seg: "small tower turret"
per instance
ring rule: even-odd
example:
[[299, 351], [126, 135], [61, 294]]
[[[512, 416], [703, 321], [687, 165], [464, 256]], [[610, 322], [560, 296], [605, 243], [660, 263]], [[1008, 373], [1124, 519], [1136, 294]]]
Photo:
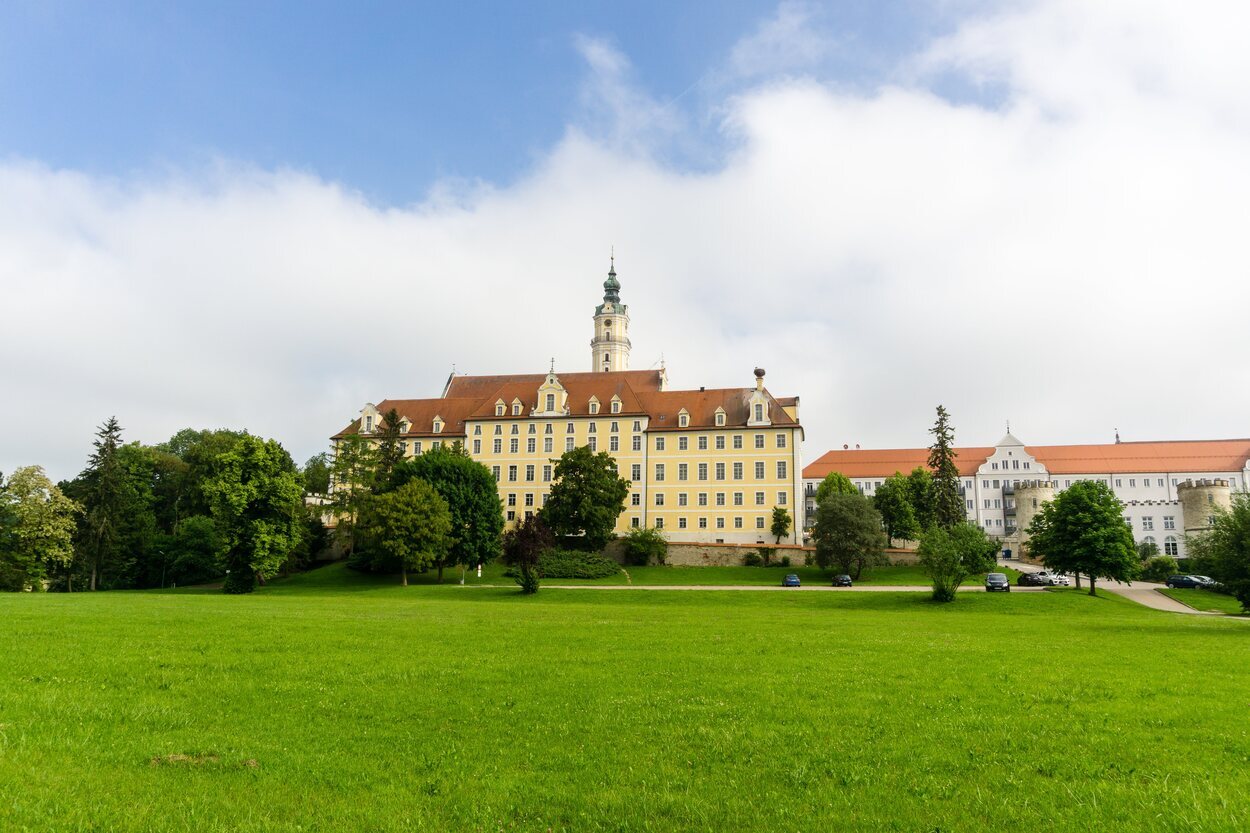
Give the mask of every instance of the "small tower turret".
[[628, 336], [629, 315], [627, 306], [620, 302], [620, 285], [615, 270], [613, 253], [607, 280], [603, 283], [604, 290], [603, 303], [594, 310], [594, 333], [591, 341], [592, 359], [592, 372], [606, 372], [627, 370], [631, 345]]

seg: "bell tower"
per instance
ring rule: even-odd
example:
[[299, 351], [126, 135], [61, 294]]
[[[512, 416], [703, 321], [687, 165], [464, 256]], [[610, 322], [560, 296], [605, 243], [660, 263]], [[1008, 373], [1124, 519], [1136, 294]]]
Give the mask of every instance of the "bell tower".
[[604, 283], [603, 303], [596, 307], [594, 317], [594, 332], [591, 342], [593, 372], [627, 371], [631, 344], [628, 337], [629, 316], [626, 305], [620, 303], [620, 286], [615, 270], [613, 253], [607, 279]]

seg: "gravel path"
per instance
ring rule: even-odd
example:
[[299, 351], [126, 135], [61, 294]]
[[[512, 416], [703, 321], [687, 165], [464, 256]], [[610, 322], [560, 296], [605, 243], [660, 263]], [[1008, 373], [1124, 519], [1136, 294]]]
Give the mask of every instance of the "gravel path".
[[[1148, 582], [1138, 581], [1130, 585], [1117, 582], [1099, 582], [1096, 587], [1124, 597], [1149, 608], [1170, 612], [1194, 615], [1223, 616], [1219, 613], [1197, 610], [1160, 592], [1166, 585]], [[1044, 569], [1038, 566], [1020, 563], [1015, 568], [1022, 572], [1037, 572]]]
[[[775, 585], [591, 585], [565, 585], [543, 583], [543, 589], [596, 590], [642, 590], [681, 591], [689, 590], [708, 591], [768, 591], [791, 592], [931, 592], [931, 586], [913, 585], [862, 585], [849, 588], [824, 585], [808, 585], [795, 588]], [[1044, 592], [1046, 588], [1040, 587], [1013, 587], [1011, 592]], [[981, 585], [969, 585], [958, 588], [962, 592], [985, 592]], [[505, 587], [511, 585], [465, 585], [475, 587]]]

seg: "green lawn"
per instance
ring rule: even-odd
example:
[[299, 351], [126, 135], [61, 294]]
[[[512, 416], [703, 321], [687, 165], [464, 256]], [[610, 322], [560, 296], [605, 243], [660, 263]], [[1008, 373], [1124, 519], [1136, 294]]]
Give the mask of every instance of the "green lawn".
[[653, 593], [544, 590], [529, 599], [510, 589], [399, 586], [332, 566], [238, 598], [192, 591], [58, 595], [0, 594], [0, 831], [737, 831], [1153, 831], [1242, 831], [1250, 828], [1249, 630], [1243, 621], [1169, 614], [1083, 593], [970, 594], [941, 607], [914, 593]]
[[1197, 610], [1237, 615], [1242, 613], [1241, 604], [1231, 595], [1200, 589], [1163, 589], [1158, 591]]
[[[640, 585], [754, 585], [767, 586], [780, 585], [782, 578], [789, 573], [797, 574], [803, 584], [830, 584], [833, 573], [812, 567], [698, 567], [649, 566], [645, 567], [626, 567], [624, 573], [601, 579], [550, 579], [551, 584]], [[931, 582], [917, 566], [889, 566], [876, 568], [864, 573], [858, 584], [902, 585], [927, 585]], [[503, 575], [504, 567], [499, 564], [487, 564], [480, 579], [471, 570], [465, 580], [469, 584], [513, 585], [513, 579]], [[437, 573], [431, 572], [410, 577], [410, 581], [422, 584], [437, 583]], [[444, 583], [459, 583], [459, 569], [444, 571]], [[968, 577], [964, 583], [970, 585], [983, 584], [984, 575]], [[1010, 568], [998, 568], [1014, 583], [1018, 573]]]

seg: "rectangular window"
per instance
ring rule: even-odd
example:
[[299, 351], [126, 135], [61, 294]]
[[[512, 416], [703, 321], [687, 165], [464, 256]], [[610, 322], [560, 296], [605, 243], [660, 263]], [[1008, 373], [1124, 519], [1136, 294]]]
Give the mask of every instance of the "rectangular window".
[[496, 455], [502, 453], [502, 440], [498, 438], [493, 440], [493, 451]]
[[688, 499], [688, 494], [683, 492], [678, 494], [678, 505], [683, 507], [687, 505]]
[[597, 437], [592, 436], [588, 438], [588, 447], [591, 452], [597, 452]]
[[998, 489], [1000, 486], [1000, 481], [996, 479], [992, 481], [994, 489]]
[[531, 437], [527, 439], [527, 453], [532, 454], [536, 452], [536, 438]]
[[573, 437], [567, 437], [565, 446], [566, 452], [574, 450], [575, 446], [575, 441]]
[[700, 529], [707, 529], [707, 517], [700, 517], [698, 520], [698, 525]]
[[765, 463], [762, 461], [756, 461], [754, 464], [755, 479], [760, 480], [764, 479], [765, 475]]
[[664, 517], [657, 517], [655, 520], [655, 527], [658, 529], [664, 529]]
[[756, 516], [756, 529], [764, 529], [765, 525], [765, 519], [761, 516]]
[[967, 510], [971, 511], [974, 508], [973, 504], [973, 500], [969, 499], [966, 502], [966, 506]]
[[723, 529], [725, 525], [724, 521], [726, 520], [722, 517], [718, 517], [716, 520], [716, 529]]
[[493, 432], [495, 436], [502, 434], [502, 424], [495, 424]]
[[726, 496], [724, 492], [717, 492], [715, 498], [715, 506], [722, 507], [726, 505]]
[[687, 526], [687, 521], [686, 517], [679, 517], [678, 520], [678, 529], [685, 529]]
[[1163, 516], [1163, 528], [1166, 530], [1175, 530], [1175, 520], [1174, 516]]
[[765, 434], [754, 434], [754, 447], [757, 449], [765, 449]]
[[510, 493], [507, 497], [507, 505], [510, 507], [516, 507], [516, 493]]
[[733, 462], [733, 480], [742, 480], [744, 475], [744, 467], [742, 462]]
[[592, 422], [588, 423], [587, 433], [592, 434], [597, 432], [596, 423], [592, 421]]
[[657, 436], [655, 439], [655, 451], [665, 451], [665, 437]]
[[719, 462], [715, 464], [716, 480], [721, 481], [725, 479], [726, 468], [724, 462]]
[[524, 497], [524, 505], [527, 507], [532, 507], [534, 504], [534, 495], [531, 493], [527, 493]]
[[515, 465], [510, 465], [508, 468], [508, 478], [509, 482], [517, 482], [518, 467]]
[[984, 508], [987, 509], [991, 508], [991, 500], [989, 499], [985, 499], [984, 502]]
[[705, 481], [708, 479], [708, 463], [698, 463], [698, 480]]
[[733, 506], [744, 506], [744, 492], [735, 492], [733, 496]]
[[718, 450], [725, 450], [725, 437], [722, 435], [717, 435], [715, 439], [715, 448]]
[[631, 506], [641, 506], [641, 497], [640, 493], [631, 493]]
[[787, 505], [787, 501], [788, 493], [784, 491], [779, 491], [777, 494], [777, 505], [782, 506]]
[[492, 466], [492, 473], [495, 481], [499, 483], [501, 475], [501, 470], [500, 466]]
[[543, 465], [543, 482], [550, 482], [552, 478], [552, 465]]
[[1130, 488], [1136, 488], [1136, 479], [1131, 479], [1129, 480]]
[[519, 441], [516, 437], [510, 440], [510, 453], [518, 453], [519, 449]]
[[783, 461], [776, 462], [777, 479], [782, 480], [787, 480], [787, 461]]
[[688, 478], [688, 464], [682, 463], [678, 465], [678, 481], [686, 481]]
[[739, 529], [743, 528], [743, 517], [738, 516], [734, 518], [734, 528]]
[[548, 435], [553, 434], [553, 423], [550, 422], [545, 424], [543, 433]]
[[776, 433], [776, 447], [779, 449], [783, 449], [787, 447], [787, 435], [784, 433]]
[[994, 499], [994, 508], [996, 509], [1001, 508], [1001, 499]]
[[699, 436], [697, 446], [699, 450], [707, 450], [708, 446], [706, 436]]
[[566, 434], [571, 434], [575, 433], [575, 423], [571, 422], [566, 423]]
[[[481, 439], [473, 439], [473, 452], [476, 456], [481, 453]], [[419, 448], [417, 450], [419, 453]]]
[[678, 437], [678, 450], [683, 451], [688, 450], [688, 437], [684, 436]]
[[765, 503], [765, 493], [762, 491], [757, 491], [755, 494], [755, 505], [759, 506], [763, 506]]
[[704, 507], [708, 505], [708, 497], [707, 493], [699, 493], [698, 496], [697, 506]]
[[619, 423], [613, 420], [610, 424], [610, 433], [619, 433]]
[[659, 463], [655, 465], [655, 482], [663, 482], [665, 478], [665, 464]]
[[480, 436], [482, 432], [481, 431], [481, 425], [475, 425], [473, 433], [475, 436]]
[[1153, 523], [1153, 516], [1143, 516], [1141, 520], [1142, 520], [1142, 529], [1145, 531], [1153, 531], [1154, 528]]
[[535, 479], [535, 467], [532, 463], [526, 466], [525, 479], [528, 482], [533, 482]]
[[733, 438], [733, 449], [739, 450], [743, 448], [743, 439], [741, 435], [735, 435]]
[[506, 516], [508, 521], [514, 521], [516, 516], [515, 510], [508, 510]]
[[640, 528], [640, 519], [636, 516], [631, 518], [631, 528]]
[[544, 453], [548, 453], [549, 454], [553, 452], [553, 437], [544, 437], [543, 444]]
[[641, 431], [641, 422], [638, 420], [634, 420], [632, 429], [635, 433]]
[[619, 437], [615, 435], [611, 435], [609, 442], [609, 451], [614, 452], [619, 452]]
[[1122, 484], [1121, 479], [1117, 478], [1116, 480], [1115, 478], [1115, 487], [1120, 489]]
[[656, 507], [664, 506], [664, 494], [658, 491], [654, 496]]
[[642, 439], [640, 435], [634, 435], [632, 438], [632, 450], [636, 452], [641, 451], [641, 441]]

